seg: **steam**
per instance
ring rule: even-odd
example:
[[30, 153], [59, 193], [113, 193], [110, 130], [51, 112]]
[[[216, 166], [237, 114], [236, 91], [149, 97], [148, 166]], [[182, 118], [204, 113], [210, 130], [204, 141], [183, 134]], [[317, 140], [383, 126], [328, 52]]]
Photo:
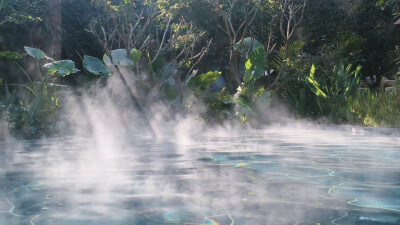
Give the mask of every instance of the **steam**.
[[[183, 104], [189, 105], [190, 109], [185, 111], [177, 112], [174, 107], [162, 101], [148, 102], [141, 102], [141, 104], [147, 106], [144, 115], [137, 111], [130, 98], [131, 93], [138, 97], [143, 94], [134, 89], [136, 80], [127, 71], [123, 72], [125, 78], [128, 82], [129, 90], [124, 86], [119, 78], [115, 75], [108, 78], [107, 86], [101, 87], [97, 87], [82, 96], [67, 95], [64, 100], [65, 104], [62, 114], [64, 115], [63, 120], [68, 121], [71, 135], [74, 135], [90, 137], [100, 141], [109, 140], [114, 140], [117, 142], [137, 137], [141, 137], [150, 138], [152, 134], [146, 126], [145, 119], [149, 121], [156, 134], [157, 138], [161, 139], [168, 139], [183, 143], [191, 143], [192, 139], [206, 130], [207, 126], [201, 115], [206, 110], [206, 106], [199, 100], [192, 96], [187, 98]], [[190, 110], [191, 114], [186, 112]]]
[[0, 141], [2, 141], [6, 140], [9, 136], [8, 128], [8, 124], [5, 120], [1, 119], [0, 120]]
[[[314, 223], [353, 223], [361, 218], [383, 219], [363, 209], [373, 208], [377, 212], [391, 211], [396, 215], [397, 204], [381, 193], [396, 193], [398, 178], [399, 136], [383, 135], [363, 128], [318, 126], [310, 124], [275, 125], [263, 130], [242, 130], [227, 126], [210, 129], [204, 128], [201, 120], [194, 121], [190, 118], [176, 119], [180, 122], [170, 129], [171, 135], [158, 131], [164, 137], [157, 139], [138, 133], [129, 133], [136, 130], [125, 128], [126, 114], [106, 111], [107, 113], [93, 113], [90, 118], [81, 117], [86, 121], [79, 130], [83, 130], [80, 136], [26, 142], [16, 141], [5, 146], [0, 173], [0, 178], [3, 182], [0, 191], [0, 222], [7, 224], [29, 223], [36, 224], [49, 224], [49, 220], [61, 223], [73, 222], [89, 224], [104, 223], [116, 224], [121, 223], [139, 224], [160, 221], [167, 224], [172, 222], [230, 224], [260, 224], [269, 223], [292, 224], [298, 221], [308, 221]], [[99, 105], [87, 100], [86, 111], [96, 110]], [[114, 107], [113, 103], [102, 97], [102, 109]], [[389, 224], [396, 224], [395, 216], [386, 215], [383, 220]], [[348, 210], [352, 203], [362, 208], [358, 210]], [[200, 130], [192, 129], [192, 126], [203, 128]], [[117, 119], [112, 123], [107, 119]], [[358, 198], [359, 202], [350, 200]]]
[[[400, 199], [396, 191], [400, 182], [398, 161], [400, 152], [398, 132], [382, 133], [359, 127], [317, 125], [311, 122], [297, 120], [281, 107], [264, 113], [264, 119], [275, 122], [262, 129], [252, 129], [234, 122], [229, 122], [216, 126], [208, 126], [201, 117], [206, 107], [197, 99], [190, 97], [192, 113], [177, 113], [164, 102], [153, 102], [146, 113], [158, 137], [154, 139], [129, 100], [129, 95], [116, 77], [110, 77], [108, 84], [103, 87], [97, 87], [81, 96], [70, 94], [65, 95], [62, 115], [72, 129], [62, 138], [28, 141], [10, 140], [0, 147], [2, 154], [0, 172], [0, 224], [44, 224], [59, 223], [108, 224], [181, 223], [210, 224], [292, 224], [299, 222], [317, 224], [337, 223], [352, 224], [367, 218], [382, 220], [395, 225], [400, 203], [389, 199]], [[388, 197], [381, 193], [395, 193]], [[374, 209], [373, 214], [366, 209]]]

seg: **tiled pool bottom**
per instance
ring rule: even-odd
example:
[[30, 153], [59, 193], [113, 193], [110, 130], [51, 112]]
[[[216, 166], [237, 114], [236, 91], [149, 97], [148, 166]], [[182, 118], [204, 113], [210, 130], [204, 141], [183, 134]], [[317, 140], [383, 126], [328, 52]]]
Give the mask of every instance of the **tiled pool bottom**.
[[189, 144], [179, 144], [179, 140], [151, 140], [137, 137], [133, 140], [117, 141], [113, 138], [87, 139], [70, 137], [63, 139], [6, 143], [0, 145], [0, 224], [9, 225], [17, 224], [52, 225], [84, 225], [105, 224], [109, 225], [212, 224], [258, 225], [271, 224], [400, 224], [400, 138], [395, 135], [384, 135], [346, 130], [339, 131], [331, 130], [291, 128], [275, 128], [277, 129], [247, 131], [231, 133], [210, 132]]

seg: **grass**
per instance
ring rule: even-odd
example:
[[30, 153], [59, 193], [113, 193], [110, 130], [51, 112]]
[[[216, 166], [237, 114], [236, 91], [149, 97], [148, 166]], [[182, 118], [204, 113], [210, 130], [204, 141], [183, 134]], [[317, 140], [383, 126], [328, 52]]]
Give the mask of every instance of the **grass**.
[[385, 92], [382, 87], [378, 92], [373, 92], [369, 90], [361, 90], [353, 97], [349, 98], [347, 103], [350, 110], [354, 117], [355, 122], [362, 125], [370, 127], [377, 127], [396, 128], [400, 127], [400, 89], [395, 90], [391, 92]]

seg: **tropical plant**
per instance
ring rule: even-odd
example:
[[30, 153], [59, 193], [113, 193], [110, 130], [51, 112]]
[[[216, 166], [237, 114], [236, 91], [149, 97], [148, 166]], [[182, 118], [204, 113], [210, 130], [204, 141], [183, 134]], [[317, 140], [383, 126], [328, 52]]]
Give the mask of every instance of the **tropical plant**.
[[42, 9], [42, 5], [44, 1], [37, 0], [39, 1], [19, 0], [10, 1], [4, 0], [0, 0], [0, 26], [4, 24], [10, 23], [19, 24], [31, 21], [39, 21], [43, 20], [39, 16], [39, 14]]
[[306, 79], [306, 84], [314, 94], [320, 110], [321, 115], [330, 118], [334, 120], [342, 118], [345, 118], [345, 116], [339, 114], [346, 113], [339, 110], [346, 104], [346, 100], [355, 93], [359, 85], [360, 79], [360, 74], [361, 66], [359, 66], [354, 70], [352, 70], [352, 66], [350, 63], [346, 68], [342, 62], [339, 66], [335, 66], [332, 72], [325, 72], [325, 76], [324, 76], [319, 79], [316, 76], [316, 69], [315, 65], [312, 66], [310, 74]]
[[259, 119], [259, 116], [266, 112], [271, 102], [271, 97], [272, 92], [267, 90], [268, 85], [265, 78], [266, 74], [266, 60], [267, 54], [263, 46], [259, 46], [258, 48], [253, 50], [251, 48], [247, 58], [245, 65], [244, 77], [242, 85], [238, 89], [238, 90], [233, 99], [236, 104], [236, 115], [239, 116], [242, 123], [246, 122], [249, 116], [254, 115], [254, 117]]
[[[303, 59], [302, 50], [305, 44], [304, 42], [300, 41], [294, 41], [286, 44], [277, 49], [270, 57], [271, 58], [268, 63], [267, 67], [274, 70], [277, 73], [282, 75], [283, 84], [287, 79], [293, 79], [293, 76], [300, 72], [301, 74], [306, 69], [304, 68], [310, 64]], [[271, 85], [280, 83], [277, 76], [275, 80]]]
[[[184, 99], [183, 100], [185, 110], [190, 113], [194, 113], [198, 114], [199, 112], [194, 112], [190, 109], [197, 107], [192, 107], [199, 101], [207, 106], [205, 111], [200, 113], [203, 119], [211, 124], [222, 123], [229, 119], [233, 118], [233, 111], [235, 103], [234, 103], [232, 95], [224, 88], [218, 92], [214, 92], [210, 90], [210, 86], [217, 81], [220, 76], [221, 76], [221, 72], [209, 72], [197, 75], [194, 75], [187, 78], [184, 83], [185, 87]], [[195, 99], [191, 98], [191, 94], [196, 97]]]
[[377, 5], [380, 7], [384, 8], [388, 8], [392, 9], [393, 15], [394, 16], [397, 18], [400, 16], [400, 1], [398, 0], [377, 0]]
[[[11, 130], [20, 134], [28, 138], [36, 138], [44, 135], [48, 136], [55, 132], [57, 128], [58, 109], [60, 105], [59, 98], [59, 93], [65, 86], [56, 84], [58, 77], [63, 77], [79, 71], [75, 67], [75, 63], [69, 60], [65, 60], [55, 61], [47, 56], [43, 51], [35, 48], [25, 47], [26, 53], [35, 59], [39, 76], [39, 81], [36, 81], [18, 64], [20, 71], [25, 77], [28, 83], [24, 84], [3, 84], [6, 92], [7, 118]], [[42, 70], [39, 66], [43, 61], [47, 61]], [[13, 91], [9, 90], [13, 86]]]
[[224, 74], [224, 77], [228, 84], [229, 89], [236, 88], [241, 85], [239, 73], [240, 52], [238, 51], [243, 44], [245, 38], [247, 38], [252, 25], [259, 11], [261, 1], [244, 0], [240, 1], [236, 0], [230, 1], [225, 1], [211, 0], [207, 2], [215, 9], [214, 11], [216, 16], [215, 21], [222, 30], [223, 35], [227, 35], [226, 40], [228, 41], [229, 55], [230, 74]]

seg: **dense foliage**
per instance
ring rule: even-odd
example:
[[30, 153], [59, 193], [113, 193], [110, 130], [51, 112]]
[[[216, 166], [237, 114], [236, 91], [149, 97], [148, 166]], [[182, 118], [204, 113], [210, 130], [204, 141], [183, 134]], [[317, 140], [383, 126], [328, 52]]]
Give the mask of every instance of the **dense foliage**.
[[400, 15], [400, 0], [359, 0], [355, 1], [335, 0], [161, 0], [55, 0], [0, 0], [0, 115], [7, 120], [11, 131], [26, 137], [47, 136], [61, 130], [58, 113], [63, 104], [61, 95], [75, 89], [75, 94], [104, 86], [111, 75], [120, 77], [127, 87], [133, 86], [135, 90], [131, 95], [132, 103], [141, 111], [146, 111], [152, 104], [162, 102], [170, 107], [175, 113], [191, 113], [192, 106], [201, 102], [208, 107], [199, 113], [209, 124], [222, 123], [228, 120], [260, 125], [270, 122], [271, 117], [265, 116], [276, 106], [284, 104], [296, 115], [315, 119], [325, 118], [334, 123], [350, 123], [371, 126], [398, 127], [400, 115], [398, 110], [400, 105], [397, 86], [385, 90], [380, 81], [386, 79], [397, 80], [398, 64], [400, 57], [397, 28], [393, 25]]

